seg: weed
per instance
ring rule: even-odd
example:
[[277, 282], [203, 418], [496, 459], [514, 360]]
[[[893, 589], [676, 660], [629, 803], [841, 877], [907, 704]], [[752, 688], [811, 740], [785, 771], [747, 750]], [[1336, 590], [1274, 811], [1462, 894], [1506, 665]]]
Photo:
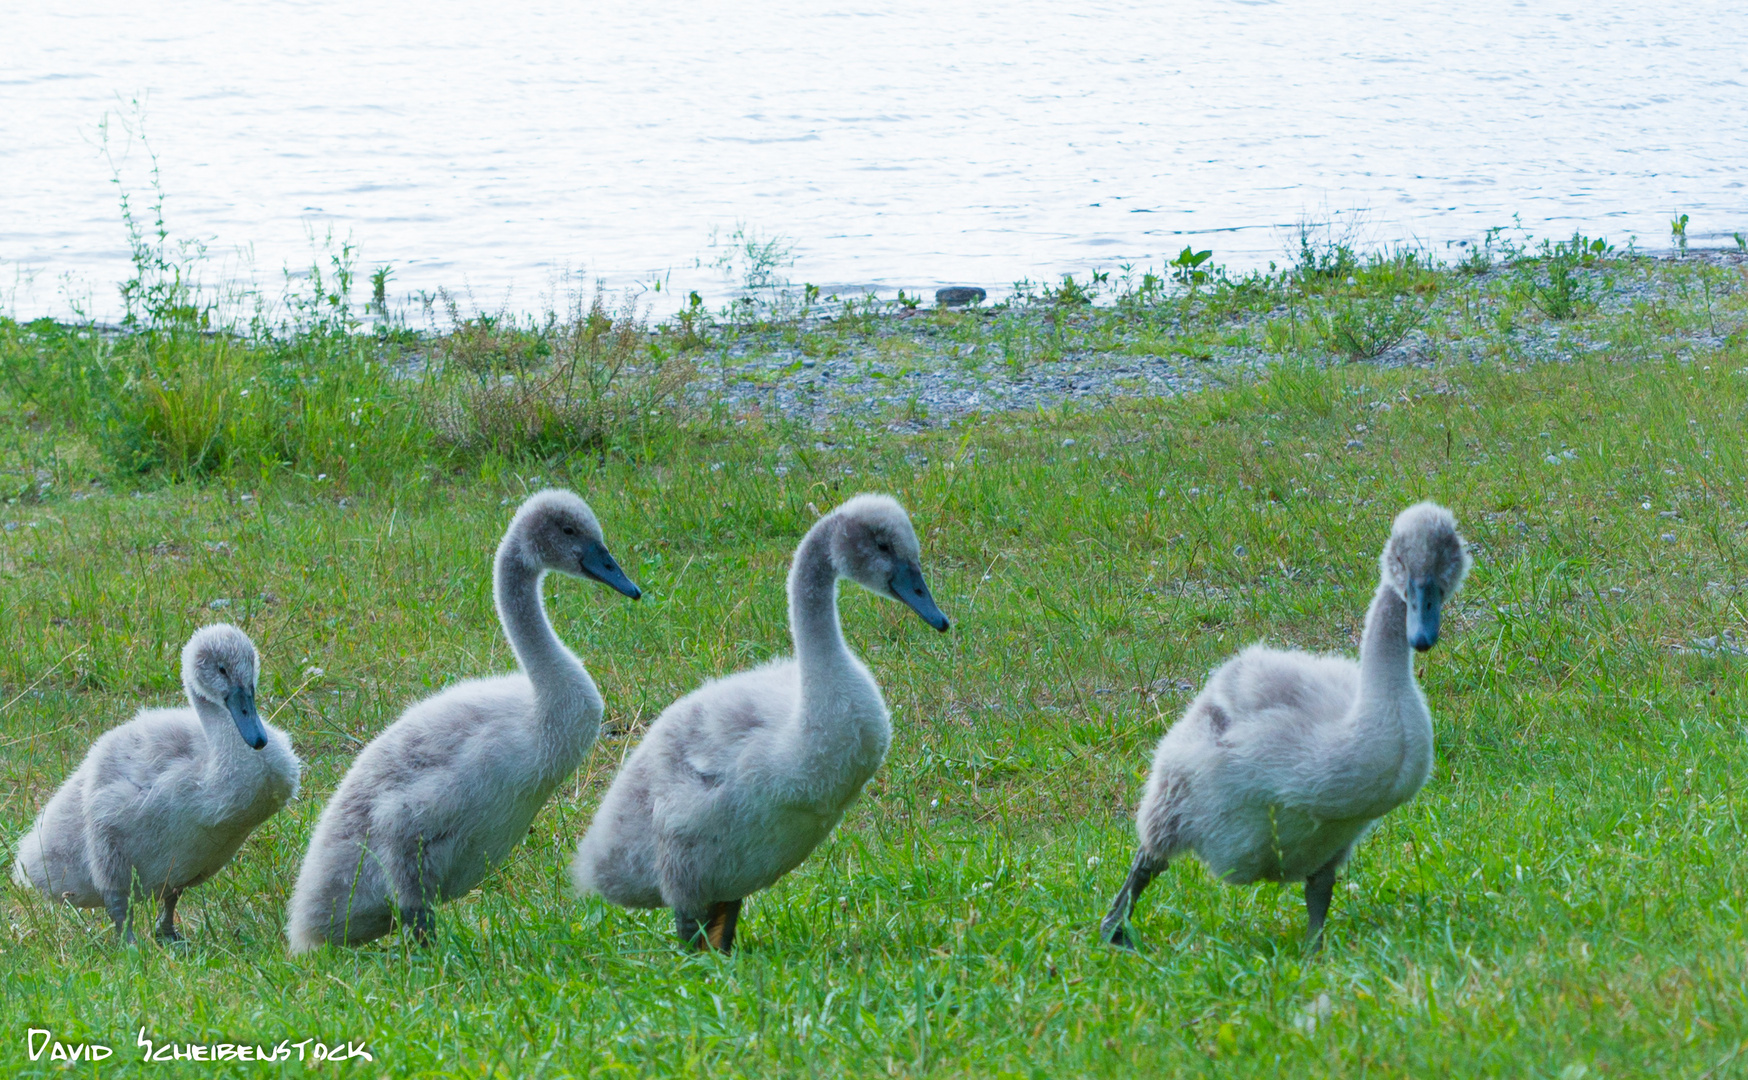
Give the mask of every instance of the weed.
[[1688, 247], [1687, 229], [1689, 221], [1689, 214], [1681, 213], [1671, 220], [1670, 225], [1672, 238], [1675, 242], [1678, 250], [1685, 255]]
[[775, 293], [786, 287], [789, 281], [780, 272], [794, 265], [794, 243], [783, 235], [766, 235], [742, 222], [738, 222], [724, 240], [713, 229], [708, 244], [717, 253], [710, 265], [727, 276], [738, 280], [740, 288], [752, 295]]
[[1424, 322], [1427, 316], [1425, 308], [1407, 298], [1386, 296], [1360, 299], [1341, 297], [1328, 302], [1314, 323], [1326, 347], [1353, 360], [1372, 359], [1395, 347]]
[[1520, 258], [1517, 267], [1518, 287], [1525, 298], [1548, 318], [1555, 320], [1567, 320], [1594, 308], [1594, 282], [1584, 273], [1614, 251], [1604, 239], [1589, 239], [1575, 232], [1571, 240], [1551, 243], [1543, 240], [1538, 256]]
[[1212, 259], [1214, 253], [1211, 249], [1198, 252], [1187, 245], [1168, 265], [1173, 280], [1179, 285], [1192, 290], [1207, 282], [1210, 277], [1210, 271], [1202, 269], [1203, 264]]
[[1060, 285], [1053, 289], [1046, 289], [1043, 297], [1046, 302], [1059, 307], [1087, 307], [1094, 303], [1101, 287], [1108, 279], [1105, 275], [1096, 273], [1092, 280], [1083, 284], [1075, 280], [1072, 274], [1064, 274]]
[[1464, 258], [1456, 265], [1461, 272], [1471, 276], [1481, 276], [1491, 271], [1495, 264], [1495, 244], [1500, 238], [1504, 227], [1496, 226], [1488, 229], [1479, 242], [1464, 242], [1465, 252]]
[[392, 265], [385, 264], [377, 267], [370, 276], [371, 292], [370, 309], [383, 318], [388, 315], [387, 301], [387, 287], [393, 273]]
[[1353, 247], [1346, 241], [1327, 237], [1320, 242], [1313, 242], [1310, 224], [1303, 224], [1299, 227], [1297, 258], [1291, 272], [1294, 278], [1303, 284], [1338, 281], [1344, 280], [1360, 268], [1361, 262]]
[[[146, 135], [144, 102], [135, 100], [132, 117], [114, 117], [106, 112], [99, 124], [99, 144], [110, 169], [112, 182], [117, 186], [122, 222], [128, 238], [133, 275], [119, 287], [124, 306], [123, 326], [129, 329], [205, 329], [210, 325], [215, 305], [200, 287], [196, 270], [205, 258], [206, 246], [198, 240], [171, 241], [164, 210], [165, 198], [158, 159]], [[126, 157], [136, 139], [149, 160], [150, 226], [144, 225], [135, 214], [132, 197], [110, 139], [112, 117], [128, 142], [121, 156]]]

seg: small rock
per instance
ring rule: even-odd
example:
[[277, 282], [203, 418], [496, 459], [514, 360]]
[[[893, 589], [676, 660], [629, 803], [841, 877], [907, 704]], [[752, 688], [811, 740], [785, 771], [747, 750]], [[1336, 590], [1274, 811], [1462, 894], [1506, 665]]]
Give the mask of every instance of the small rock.
[[954, 307], [983, 302], [987, 297], [987, 291], [980, 287], [957, 286], [938, 289], [935, 294], [936, 305], [944, 307]]
[[230, 607], [232, 601], [227, 598], [216, 598], [209, 602], [208, 607], [213, 610], [219, 610]]
[[1062, 447], [1066, 448], [1076, 445], [1076, 440], [1072, 438], [1065, 438], [1062, 442]]
[[1363, 441], [1358, 439], [1349, 439], [1346, 444], [1346, 448], [1352, 450], [1363, 450], [1365, 445]]
[[1661, 539], [1665, 542], [1672, 543], [1676, 542], [1677, 538], [1676, 534], [1672, 533], [1665, 533], [1661, 535]]
[[804, 357], [801, 362], [802, 367], [808, 369], [814, 368], [817, 364], [817, 360], [811, 357]]

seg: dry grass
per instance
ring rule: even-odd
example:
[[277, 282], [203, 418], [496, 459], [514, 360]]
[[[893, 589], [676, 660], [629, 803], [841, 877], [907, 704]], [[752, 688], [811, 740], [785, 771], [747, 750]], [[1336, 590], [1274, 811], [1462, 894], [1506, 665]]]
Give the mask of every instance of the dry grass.
[[434, 384], [431, 421], [442, 439], [460, 448], [507, 454], [525, 450], [544, 455], [599, 447], [611, 436], [684, 407], [682, 392], [695, 375], [694, 365], [684, 358], [667, 355], [651, 342], [648, 327], [631, 300], [612, 311], [599, 288], [585, 308], [579, 299], [565, 318], [552, 317], [538, 329], [521, 328], [505, 317], [461, 318], [450, 300], [454, 330], [442, 340], [437, 356], [451, 377]]

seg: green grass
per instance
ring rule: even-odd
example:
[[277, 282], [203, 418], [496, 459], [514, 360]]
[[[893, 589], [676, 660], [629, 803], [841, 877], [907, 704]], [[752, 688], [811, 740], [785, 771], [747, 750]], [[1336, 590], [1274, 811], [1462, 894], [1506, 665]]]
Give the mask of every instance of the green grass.
[[[240, 623], [263, 649], [262, 709], [293, 736], [306, 765], [302, 797], [258, 831], [228, 870], [183, 900], [187, 947], [117, 947], [99, 914], [59, 911], [14, 888], [0, 893], [0, 1063], [13, 1076], [56, 1071], [24, 1056], [27, 1026], [116, 1048], [100, 1074], [138, 1070], [137, 1030], [161, 1042], [362, 1041], [376, 1059], [344, 1075], [1503, 1076], [1748, 1076], [1748, 861], [1743, 858], [1745, 659], [1677, 652], [1696, 638], [1748, 630], [1743, 595], [1748, 539], [1748, 359], [1739, 337], [1686, 359], [1378, 368], [1283, 363], [1262, 380], [1178, 400], [981, 421], [925, 433], [702, 425], [556, 459], [458, 453], [429, 443], [375, 460], [301, 461], [125, 472], [73, 410], [0, 408], [0, 462], [21, 482], [0, 515], [0, 833], [10, 845], [95, 736], [142, 704], [176, 700], [176, 652], [194, 627], [220, 616]], [[891, 756], [833, 838], [778, 886], [749, 900], [733, 959], [680, 953], [664, 917], [569, 898], [562, 868], [621, 756], [666, 703], [706, 679], [785, 650], [782, 587], [788, 554], [816, 511], [865, 488], [894, 492], [911, 509], [951, 634], [934, 635], [897, 605], [847, 591], [845, 632], [884, 685], [896, 728]], [[1093, 933], [1133, 851], [1132, 808], [1153, 743], [1220, 658], [1254, 640], [1351, 650], [1394, 512], [1424, 496], [1453, 506], [1478, 558], [1439, 647], [1419, 664], [1438, 730], [1438, 765], [1425, 791], [1381, 824], [1342, 874], [1323, 954], [1306, 956], [1298, 888], [1221, 886], [1190, 861], [1173, 866], [1141, 902], [1139, 956], [1100, 948]], [[358, 747], [419, 695], [511, 662], [489, 606], [488, 559], [513, 504], [537, 484], [567, 484], [588, 497], [646, 599], [635, 605], [574, 579], [548, 585], [555, 626], [591, 666], [620, 737], [604, 738], [501, 871], [443, 913], [430, 950], [388, 944], [288, 960], [281, 937], [284, 901], [315, 818]]]

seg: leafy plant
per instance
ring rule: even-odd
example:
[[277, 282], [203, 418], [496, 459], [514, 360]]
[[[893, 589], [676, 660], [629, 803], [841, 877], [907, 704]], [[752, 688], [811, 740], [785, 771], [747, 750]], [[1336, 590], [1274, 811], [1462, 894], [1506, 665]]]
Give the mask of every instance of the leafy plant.
[[1688, 214], [1682, 213], [1671, 220], [1671, 234], [1679, 250], [1684, 254], [1687, 250], [1687, 227], [1690, 219]]
[[1190, 246], [1186, 246], [1177, 257], [1167, 264], [1173, 280], [1184, 287], [1192, 289], [1206, 282], [1211, 272], [1201, 269], [1202, 265], [1212, 259], [1214, 253], [1211, 249], [1197, 252]]
[[1060, 307], [1082, 307], [1092, 305], [1097, 295], [1101, 283], [1107, 279], [1104, 275], [1095, 273], [1093, 280], [1087, 284], [1077, 283], [1071, 274], [1064, 274], [1060, 285], [1053, 290], [1045, 288], [1045, 297], [1050, 303]]

